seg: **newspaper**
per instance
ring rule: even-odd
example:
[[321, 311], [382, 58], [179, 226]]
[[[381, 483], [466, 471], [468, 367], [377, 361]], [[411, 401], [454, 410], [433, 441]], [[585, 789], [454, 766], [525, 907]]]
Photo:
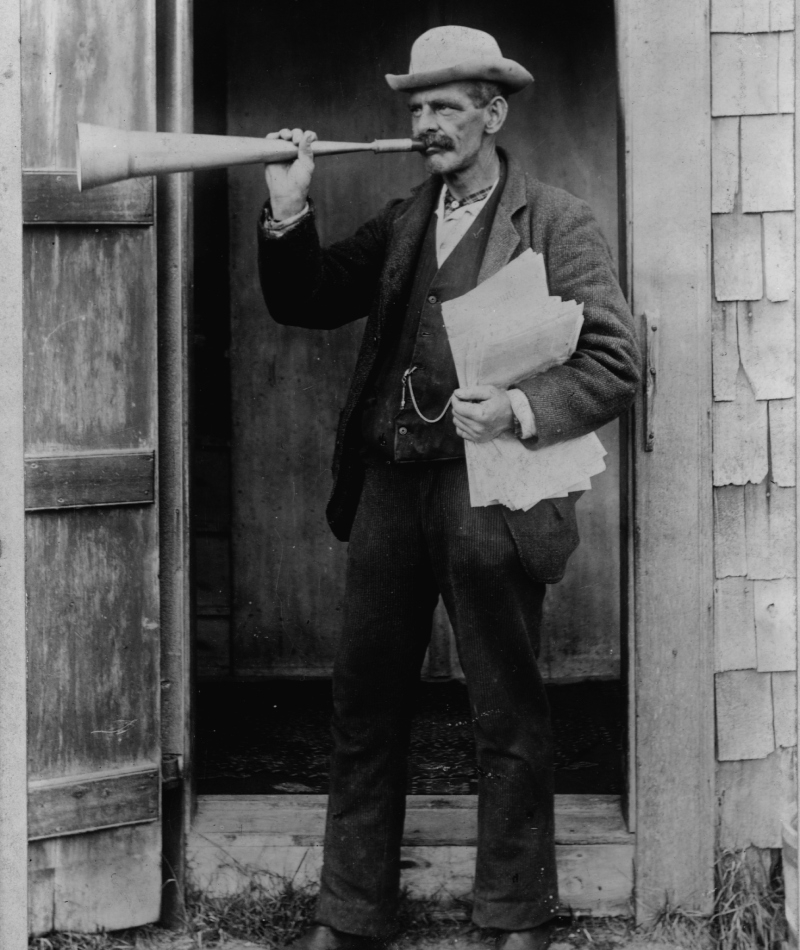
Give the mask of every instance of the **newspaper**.
[[[549, 295], [543, 257], [530, 249], [467, 294], [441, 305], [460, 386], [493, 385], [504, 389], [567, 360], [575, 350], [583, 321], [583, 305]], [[486, 443], [464, 442], [472, 507], [502, 504], [511, 509], [527, 510], [544, 499], [591, 487], [590, 478], [605, 470], [605, 451], [594, 433], [541, 449], [528, 449], [510, 433]]]

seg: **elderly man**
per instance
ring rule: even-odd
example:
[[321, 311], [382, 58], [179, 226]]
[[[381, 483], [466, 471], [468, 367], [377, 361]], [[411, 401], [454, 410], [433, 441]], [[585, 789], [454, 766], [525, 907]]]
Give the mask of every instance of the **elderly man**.
[[[533, 81], [526, 69], [503, 56], [494, 38], [477, 30], [450, 26], [430, 30], [413, 45], [409, 74], [386, 76], [391, 88], [407, 93], [413, 136], [422, 142], [429, 178], [407, 199], [393, 201], [348, 239], [322, 250], [308, 197], [313, 171], [312, 132], [285, 129], [276, 134], [300, 147], [294, 162], [267, 166], [268, 201], [259, 224], [260, 277], [271, 316], [281, 324], [326, 330], [368, 316], [347, 404], [341, 416], [334, 459], [335, 484], [327, 512], [332, 531], [349, 544], [343, 627], [334, 670], [333, 748], [323, 870], [315, 927], [299, 940], [296, 950], [354, 950], [377, 946], [390, 925], [398, 894], [412, 697], [430, 635], [432, 613], [440, 595], [451, 619], [470, 698], [479, 773], [478, 838], [473, 914], [476, 925], [499, 929], [502, 950], [535, 950], [548, 945], [548, 923], [558, 908], [554, 839], [552, 741], [547, 700], [536, 661], [545, 585], [559, 581], [578, 540], [574, 509], [579, 492], [543, 501], [525, 513], [496, 506], [471, 508], [463, 440], [482, 442], [512, 430], [531, 451], [591, 432], [619, 415], [631, 402], [637, 381], [637, 353], [629, 311], [615, 277], [608, 249], [585, 202], [530, 178], [495, 142], [508, 114], [507, 97]], [[442, 318], [441, 303], [466, 293], [528, 248], [544, 256], [550, 294], [584, 303], [584, 322], [577, 348], [569, 360], [506, 391], [488, 386], [460, 389]]]

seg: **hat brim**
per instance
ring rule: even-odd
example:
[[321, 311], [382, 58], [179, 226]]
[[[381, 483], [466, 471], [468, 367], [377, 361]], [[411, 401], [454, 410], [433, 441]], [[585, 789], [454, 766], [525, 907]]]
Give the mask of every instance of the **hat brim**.
[[434, 86], [457, 81], [482, 80], [500, 83], [506, 86], [513, 92], [519, 91], [533, 82], [533, 76], [524, 67], [512, 60], [504, 58], [466, 60], [453, 66], [437, 70], [399, 75], [387, 74], [385, 78], [390, 88], [396, 91], [405, 91]]

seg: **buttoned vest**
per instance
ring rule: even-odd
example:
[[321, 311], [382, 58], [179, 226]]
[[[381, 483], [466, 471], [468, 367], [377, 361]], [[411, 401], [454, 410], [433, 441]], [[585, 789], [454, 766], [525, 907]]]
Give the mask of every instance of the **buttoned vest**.
[[362, 414], [362, 436], [366, 457], [398, 462], [405, 462], [464, 457], [463, 440], [457, 435], [450, 410], [438, 422], [428, 423], [420, 417], [403, 382], [404, 373], [411, 369], [410, 382], [420, 412], [430, 420], [439, 416], [459, 383], [442, 316], [441, 304], [462, 295], [476, 287], [494, 217], [502, 192], [505, 176], [504, 167], [498, 186], [464, 235], [439, 269], [436, 257], [436, 213], [432, 214], [422, 243], [411, 290], [396, 345], [392, 346], [379, 364], [374, 383], [368, 391]]

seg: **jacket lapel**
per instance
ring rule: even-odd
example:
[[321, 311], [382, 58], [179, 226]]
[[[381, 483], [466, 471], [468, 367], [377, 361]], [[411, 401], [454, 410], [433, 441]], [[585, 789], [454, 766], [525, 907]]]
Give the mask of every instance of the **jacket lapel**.
[[432, 176], [414, 190], [414, 197], [405, 210], [394, 221], [381, 283], [382, 295], [380, 310], [380, 325], [382, 326], [398, 299], [402, 299], [414, 277], [414, 266], [420, 244], [423, 239], [441, 187], [441, 179], [437, 176]]
[[478, 284], [492, 276], [509, 262], [529, 229], [524, 226], [521, 219], [515, 224], [513, 218], [521, 209], [527, 215], [527, 190], [524, 172], [510, 156], [500, 151], [507, 164], [507, 176], [505, 186], [495, 214], [478, 280]]

